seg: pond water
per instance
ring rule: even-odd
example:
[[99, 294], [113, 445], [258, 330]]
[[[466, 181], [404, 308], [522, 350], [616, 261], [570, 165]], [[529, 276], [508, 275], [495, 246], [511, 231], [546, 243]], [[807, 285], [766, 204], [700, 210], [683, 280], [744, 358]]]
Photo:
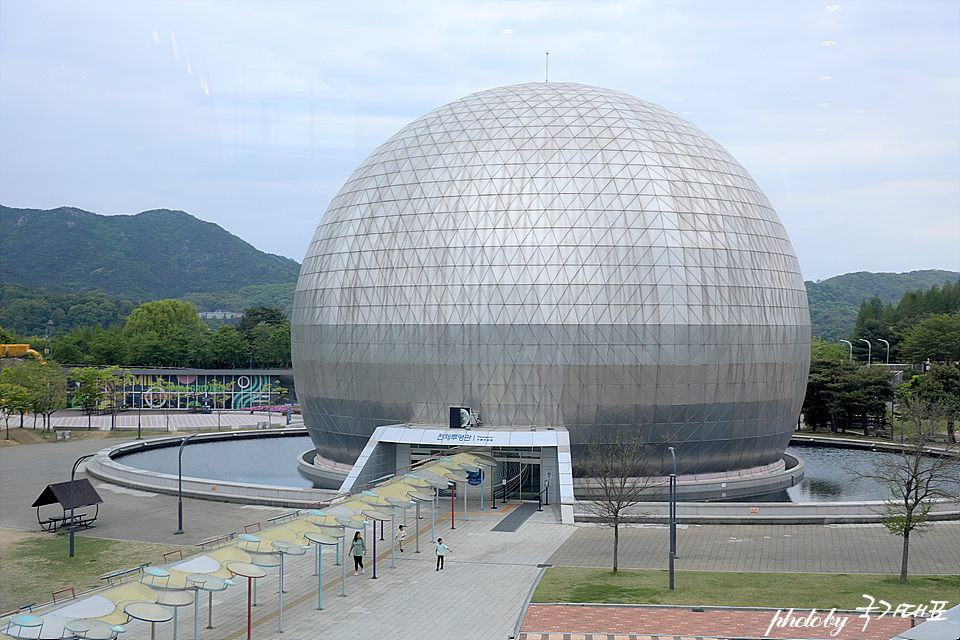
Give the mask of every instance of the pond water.
[[[309, 436], [244, 439], [215, 442], [188, 443], [183, 452], [183, 476], [255, 484], [311, 488], [314, 484], [298, 472], [296, 459], [301, 453], [314, 448]], [[848, 470], [868, 471], [873, 463], [891, 459], [895, 454], [859, 450], [804, 446], [789, 446], [786, 452], [802, 459], [805, 464], [805, 476], [801, 483], [784, 491], [755, 497], [744, 501], [817, 502], [847, 502], [885, 499], [888, 495], [886, 488], [872, 480], [856, 480]], [[177, 476], [177, 459], [179, 448], [175, 446], [123, 455], [118, 461], [129, 466]], [[960, 489], [956, 480], [960, 474], [960, 464], [953, 463], [951, 495], [957, 495]]]

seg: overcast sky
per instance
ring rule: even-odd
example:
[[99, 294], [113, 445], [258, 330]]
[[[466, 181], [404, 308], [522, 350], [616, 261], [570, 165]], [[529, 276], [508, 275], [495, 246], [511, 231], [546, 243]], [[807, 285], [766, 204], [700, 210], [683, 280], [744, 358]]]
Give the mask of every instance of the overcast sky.
[[102, 214], [130, 214], [157, 208], [178, 209], [220, 225], [260, 249], [302, 261], [316, 226], [338, 188], [370, 152], [405, 124], [435, 108], [478, 90], [544, 79], [549, 51], [549, 79], [612, 88], [658, 104], [689, 120], [728, 149], [760, 184], [787, 228], [806, 279], [816, 280], [854, 271], [960, 270], [960, 2], [949, 0], [822, 2], [801, 0], [609, 1], [329, 1], [269, 2], [0, 0], [0, 202], [7, 206], [46, 209], [69, 205]]

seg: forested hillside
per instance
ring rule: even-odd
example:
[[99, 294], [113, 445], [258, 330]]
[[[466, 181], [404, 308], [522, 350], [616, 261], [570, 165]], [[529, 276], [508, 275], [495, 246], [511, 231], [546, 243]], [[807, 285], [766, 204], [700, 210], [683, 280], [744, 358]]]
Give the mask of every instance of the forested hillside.
[[0, 282], [0, 327], [21, 336], [44, 336], [48, 329], [53, 333], [80, 327], [93, 327], [101, 326], [105, 328], [124, 325], [128, 316], [140, 303], [109, 297], [102, 293], [90, 292], [81, 294], [71, 293], [48, 293], [14, 284]]
[[81, 293], [96, 291], [121, 299], [147, 301], [174, 298], [193, 302], [202, 310], [228, 309], [233, 310], [264, 304], [290, 309], [299, 269], [298, 263], [285, 257], [264, 253], [215, 224], [202, 221], [182, 211], [157, 210], [131, 215], [104, 216], [68, 207], [51, 210], [19, 209], [0, 206], [0, 277], [5, 282], [43, 289], [51, 293]]
[[847, 338], [854, 332], [856, 320], [862, 302], [869, 300], [876, 296], [884, 303], [897, 305], [906, 291], [926, 290], [935, 285], [941, 286], [947, 281], [957, 283], [960, 273], [940, 270], [921, 270], [904, 273], [882, 273], [860, 272], [841, 275], [817, 282], [805, 281], [810, 311], [812, 336], [831, 341], [841, 338]]

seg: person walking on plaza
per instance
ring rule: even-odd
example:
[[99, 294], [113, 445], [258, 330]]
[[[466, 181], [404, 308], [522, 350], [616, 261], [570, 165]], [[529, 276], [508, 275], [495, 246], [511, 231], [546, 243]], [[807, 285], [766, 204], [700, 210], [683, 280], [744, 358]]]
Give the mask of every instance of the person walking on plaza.
[[444, 558], [447, 551], [453, 552], [448, 546], [443, 543], [442, 538], [438, 538], [436, 546], [437, 562], [437, 566], [436, 570], [438, 571], [443, 569], [444, 562]]
[[406, 536], [406, 531], [405, 533], [404, 525], [399, 525], [398, 532], [395, 539], [399, 542], [399, 548], [400, 552], [403, 552], [403, 548], [402, 546]]
[[351, 549], [353, 554], [355, 565], [355, 571], [354, 576], [358, 573], [365, 573], [363, 562], [363, 555], [365, 555], [366, 551], [365, 543], [359, 531], [357, 531], [351, 544]]

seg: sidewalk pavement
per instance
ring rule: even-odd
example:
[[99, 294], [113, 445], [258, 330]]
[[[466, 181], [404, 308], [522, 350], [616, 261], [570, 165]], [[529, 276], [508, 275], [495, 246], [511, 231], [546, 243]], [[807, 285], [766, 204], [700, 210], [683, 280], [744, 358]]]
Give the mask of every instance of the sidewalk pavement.
[[[777, 627], [773, 620], [782, 621], [787, 612], [747, 610], [714, 610], [668, 609], [652, 607], [612, 606], [531, 605], [526, 614], [519, 640], [608, 640], [611, 634], [618, 638], [633, 640], [654, 638], [697, 637], [706, 640], [722, 638], [758, 638], [836, 640], [887, 640], [912, 627], [909, 619], [886, 617], [878, 619], [876, 613], [869, 620], [858, 618], [859, 612], [833, 614], [828, 621], [829, 612], [817, 612], [807, 628]], [[809, 611], [795, 612], [789, 619], [808, 617]], [[642, 629], [643, 636], [636, 632]]]
[[[489, 639], [510, 637], [541, 564], [609, 567], [609, 531], [593, 526], [559, 525], [559, 514], [553, 505], [535, 515], [514, 533], [490, 532], [508, 511], [502, 504], [496, 511], [471, 503], [467, 522], [457, 514], [455, 531], [450, 528], [449, 503], [441, 499], [436, 532], [452, 548], [443, 571], [437, 573], [429, 527], [429, 506], [422, 511], [420, 554], [414, 553], [416, 527], [412, 511], [407, 515], [408, 533], [404, 554], [396, 553], [396, 568], [390, 568], [389, 539], [378, 543], [377, 579], [373, 581], [371, 565], [364, 575], [346, 578], [346, 597], [341, 597], [340, 566], [335, 566], [332, 549], [323, 553], [323, 611], [317, 611], [317, 577], [313, 575], [313, 549], [304, 557], [287, 559], [285, 564], [283, 629], [287, 638], [362, 639]], [[679, 570], [794, 571], [897, 574], [900, 540], [879, 527], [866, 525], [691, 525], [678, 531]], [[92, 480], [105, 500], [97, 526], [78, 535], [158, 543], [188, 547], [210, 538], [242, 530], [246, 523], [261, 522], [290, 510], [184, 499], [184, 535], [176, 535], [177, 497], [117, 487]], [[714, 632], [707, 622], [713, 618], [685, 610], [595, 606], [561, 608], [536, 604], [529, 609], [522, 628], [527, 640], [550, 638], [593, 640], [584, 634], [609, 633], [623, 638], [720, 637], [762, 637], [773, 613], [754, 618], [738, 613], [739, 626], [722, 621]], [[106, 447], [103, 440], [79, 440], [0, 448], [0, 527], [38, 531], [35, 513], [29, 506], [46, 484], [69, 480], [71, 465], [80, 456]], [[911, 573], [952, 574], [960, 564], [960, 522], [935, 523], [931, 531], [911, 541]], [[206, 597], [200, 603], [200, 639], [230, 640], [246, 636], [246, 587], [241, 583], [214, 596], [214, 629], [206, 630]], [[621, 534], [621, 566], [625, 568], [664, 568], [667, 556], [666, 526], [627, 527]], [[274, 637], [278, 630], [278, 569], [268, 569], [268, 576], [259, 581], [253, 638]], [[179, 613], [180, 635], [189, 638], [193, 620], [192, 606]], [[127, 638], [147, 637], [150, 628], [144, 623], [131, 622]], [[157, 637], [166, 640], [173, 633], [168, 623], [158, 626]], [[373, 555], [372, 534], [367, 530], [368, 559]], [[894, 633], [849, 637], [889, 639]], [[88, 477], [80, 468], [76, 477]]]
[[[275, 427], [286, 425], [286, 414], [246, 411], [240, 410], [234, 411], [212, 412], [208, 414], [194, 413], [179, 410], [167, 412], [160, 410], [128, 410], [114, 414], [88, 415], [77, 409], [60, 409], [51, 416], [51, 425], [54, 430], [90, 430], [109, 431], [113, 429], [136, 430], [139, 425], [142, 430], [160, 430], [172, 432], [198, 430], [252, 428], [263, 422], [269, 422]], [[301, 416], [297, 415], [291, 418], [296, 425], [302, 426]], [[32, 421], [28, 419], [24, 425], [32, 428]]]

